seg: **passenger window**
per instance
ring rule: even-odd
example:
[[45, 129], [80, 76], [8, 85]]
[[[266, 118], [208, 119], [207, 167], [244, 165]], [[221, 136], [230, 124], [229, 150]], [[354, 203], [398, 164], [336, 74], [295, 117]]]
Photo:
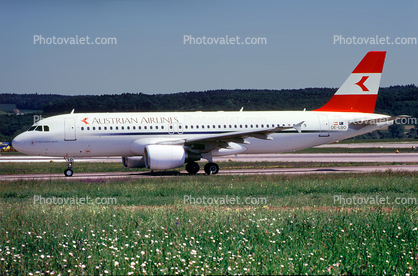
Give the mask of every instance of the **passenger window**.
[[81, 127], [82, 132], [84, 129], [84, 127]]
[[107, 130], [107, 127], [105, 125], [104, 130]]
[[92, 130], [95, 130], [95, 127], [92, 127]]
[[124, 130], [124, 126], [123, 127], [122, 125], [121, 130]]
[[130, 128], [131, 127], [127, 126], [127, 130], [130, 130]]
[[101, 127], [98, 127], [98, 130], [101, 130]]

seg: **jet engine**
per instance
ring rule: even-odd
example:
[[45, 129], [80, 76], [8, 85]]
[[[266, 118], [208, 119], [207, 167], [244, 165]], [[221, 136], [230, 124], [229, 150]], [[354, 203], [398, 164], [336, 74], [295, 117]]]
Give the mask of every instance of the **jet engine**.
[[149, 145], [145, 147], [144, 152], [145, 166], [151, 170], [158, 169], [171, 169], [183, 166], [185, 163], [187, 158], [187, 154], [183, 146], [171, 145]]
[[133, 168], [144, 168], [145, 166], [145, 162], [144, 157], [140, 156], [132, 156], [130, 157], [122, 157], [122, 162], [124, 166], [124, 167]]

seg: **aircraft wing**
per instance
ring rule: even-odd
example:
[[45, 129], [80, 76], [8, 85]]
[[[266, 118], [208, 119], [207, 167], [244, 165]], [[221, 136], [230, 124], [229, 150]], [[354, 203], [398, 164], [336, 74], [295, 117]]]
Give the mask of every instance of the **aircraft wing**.
[[193, 144], [218, 144], [214, 147], [219, 147], [223, 148], [228, 147], [228, 142], [243, 143], [250, 143], [244, 139], [251, 137], [266, 140], [272, 140], [273, 138], [269, 135], [276, 132], [291, 129], [296, 129], [301, 134], [301, 127], [304, 122], [305, 121], [301, 121], [300, 123], [289, 126], [267, 128], [254, 130], [242, 131], [233, 131], [225, 133], [217, 134], [210, 134], [212, 135], [202, 134], [201, 136], [190, 138], [171, 140], [158, 142], [157, 144], [171, 144], [169, 145], [180, 144], [190, 145]]

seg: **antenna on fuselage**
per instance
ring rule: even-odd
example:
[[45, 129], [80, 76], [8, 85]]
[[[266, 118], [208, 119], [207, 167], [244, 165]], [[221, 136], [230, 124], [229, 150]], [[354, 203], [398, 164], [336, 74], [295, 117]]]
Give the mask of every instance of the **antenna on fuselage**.
[[73, 109], [70, 113], [70, 114], [74, 114], [75, 109]]
[[240, 112], [242, 112], [244, 108], [243, 106], [239, 111]]

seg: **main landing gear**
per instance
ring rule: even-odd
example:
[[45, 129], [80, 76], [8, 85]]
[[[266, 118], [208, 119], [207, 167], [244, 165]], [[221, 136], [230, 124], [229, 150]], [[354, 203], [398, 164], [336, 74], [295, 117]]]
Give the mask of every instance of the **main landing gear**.
[[72, 164], [74, 162], [74, 158], [72, 157], [65, 157], [65, 159], [67, 162], [67, 168], [64, 172], [64, 175], [67, 177], [71, 177], [73, 175]]
[[[217, 174], [219, 171], [219, 167], [216, 163], [210, 162], [204, 166], [204, 170], [207, 175], [213, 174]], [[191, 175], [193, 175], [197, 174], [200, 169], [200, 168], [199, 164], [193, 161], [188, 163], [187, 162], [186, 168], [187, 172]]]
[[210, 162], [211, 163], [207, 163], [204, 167], [204, 170], [207, 175], [213, 174], [217, 174], [219, 171], [219, 167], [216, 163]]

